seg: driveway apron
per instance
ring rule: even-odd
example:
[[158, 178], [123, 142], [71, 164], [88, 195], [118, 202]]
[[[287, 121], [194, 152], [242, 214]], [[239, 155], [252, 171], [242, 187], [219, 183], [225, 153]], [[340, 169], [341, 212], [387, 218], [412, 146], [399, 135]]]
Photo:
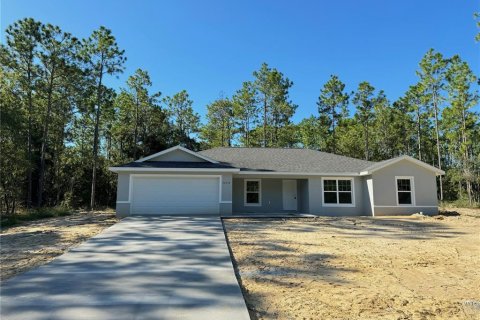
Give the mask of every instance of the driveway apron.
[[94, 320], [113, 319], [117, 320], [128, 319], [224, 319], [233, 320], [250, 318], [233, 269], [220, 218], [216, 217], [158, 217], [129, 217], [48, 264], [5, 281], [1, 287], [1, 319], [38, 320], [42, 319]]

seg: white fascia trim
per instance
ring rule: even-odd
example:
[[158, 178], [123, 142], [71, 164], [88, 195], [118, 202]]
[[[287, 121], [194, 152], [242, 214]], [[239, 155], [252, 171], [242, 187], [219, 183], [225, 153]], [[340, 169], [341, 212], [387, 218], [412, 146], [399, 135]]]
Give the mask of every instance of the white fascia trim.
[[382, 165], [372, 169], [360, 172], [360, 176], [367, 175], [372, 174], [372, 173], [391, 165], [403, 160], [407, 160], [417, 165], [434, 172], [438, 175], [444, 175], [445, 171], [439, 169], [426, 163], [412, 157], [405, 155], [399, 157], [391, 159], [382, 164]]
[[277, 175], [298, 176], [328, 176], [337, 177], [341, 176], [344, 177], [359, 176], [359, 173], [323, 173], [301, 172], [279, 172], [275, 171], [275, 172], [270, 171], [264, 172], [266, 171], [241, 171], [240, 170], [239, 175]]
[[206, 173], [204, 172], [215, 173], [219, 173], [230, 172], [235, 173], [240, 171], [240, 169], [220, 169], [198, 168], [141, 168], [133, 167], [135, 168], [129, 167], [109, 167], [109, 170], [113, 172], [170, 172], [199, 172]]
[[180, 150], [187, 153], [195, 156], [199, 158], [207, 161], [213, 163], [217, 163], [219, 162], [210, 158], [199, 154], [193, 151], [178, 145], [179, 146], [172, 147], [168, 149], [162, 151], [143, 158], [137, 160], [134, 162], [143, 162], [153, 158], [176, 150]]

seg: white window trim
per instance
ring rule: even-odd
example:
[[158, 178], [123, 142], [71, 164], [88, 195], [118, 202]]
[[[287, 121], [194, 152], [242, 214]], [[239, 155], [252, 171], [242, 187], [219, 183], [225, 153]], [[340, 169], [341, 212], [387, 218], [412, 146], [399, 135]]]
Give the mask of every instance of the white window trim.
[[[396, 205], [400, 207], [416, 207], [415, 190], [414, 177], [412, 176], [395, 176], [395, 189]], [[406, 179], [410, 180], [411, 190], [410, 189], [412, 203], [410, 204], [399, 204], [399, 200], [398, 195], [399, 192], [409, 192], [407, 191], [399, 191], [398, 189], [398, 185], [397, 180], [401, 180], [402, 179]]]
[[[337, 177], [322, 177], [321, 180], [321, 186], [322, 202], [322, 206], [325, 207], [355, 207], [355, 197], [354, 180], [353, 178]], [[350, 204], [341, 204], [339, 203], [335, 204], [329, 203], [325, 203], [324, 190], [324, 180], [336, 180], [337, 182], [337, 202], [339, 201], [338, 192], [338, 181], [341, 180], [350, 180], [351, 182], [352, 203]]]
[[[244, 179], [244, 206], [262, 206], [262, 186], [261, 179]], [[259, 192], [258, 190], [259, 198], [259, 203], [247, 203], [247, 182], [251, 182], [249, 181], [254, 181], [258, 182], [259, 186]]]

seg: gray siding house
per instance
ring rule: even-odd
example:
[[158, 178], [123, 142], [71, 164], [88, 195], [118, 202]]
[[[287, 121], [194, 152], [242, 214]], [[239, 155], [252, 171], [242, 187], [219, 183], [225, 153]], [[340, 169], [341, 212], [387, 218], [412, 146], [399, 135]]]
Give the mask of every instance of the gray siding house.
[[340, 216], [366, 215], [372, 216], [410, 214], [420, 212], [433, 215], [438, 212], [436, 176], [445, 174], [442, 170], [408, 156], [403, 156], [380, 162], [371, 162], [308, 149], [282, 148], [217, 148], [196, 152], [177, 146], [124, 165], [109, 168], [118, 175], [118, 184], [116, 210], [118, 216], [141, 215], [213, 214], [224, 215], [258, 213], [306, 213], [319, 215]]

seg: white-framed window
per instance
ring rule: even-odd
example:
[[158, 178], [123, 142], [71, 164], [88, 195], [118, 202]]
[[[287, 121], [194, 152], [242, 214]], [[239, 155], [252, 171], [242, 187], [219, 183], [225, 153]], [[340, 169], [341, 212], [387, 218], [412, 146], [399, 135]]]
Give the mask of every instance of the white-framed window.
[[395, 179], [396, 192], [397, 206], [414, 206], [415, 204], [414, 180], [414, 176], [396, 176]]
[[328, 206], [351, 207], [355, 206], [354, 183], [353, 178], [322, 177], [322, 206]]
[[259, 179], [245, 179], [244, 182], [244, 205], [247, 206], [261, 206], [261, 180]]

